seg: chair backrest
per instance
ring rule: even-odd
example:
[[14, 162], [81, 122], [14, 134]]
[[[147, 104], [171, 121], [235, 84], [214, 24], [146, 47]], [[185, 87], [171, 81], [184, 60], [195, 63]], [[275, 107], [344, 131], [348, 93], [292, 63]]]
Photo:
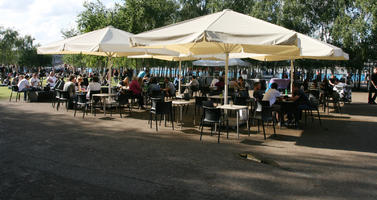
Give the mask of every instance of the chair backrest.
[[86, 95], [87, 94], [78, 94], [77, 97], [77, 102], [80, 103], [86, 103], [87, 102]]
[[131, 96], [130, 95], [126, 93], [127, 94], [119, 93], [118, 92], [117, 99], [117, 100], [120, 105], [124, 105], [129, 103], [129, 100]]
[[68, 91], [59, 90], [55, 90], [57, 91], [57, 97], [60, 98], [64, 98], [68, 99], [69, 98], [69, 94]]
[[155, 110], [156, 114], [170, 114], [172, 111], [172, 102], [166, 102], [160, 101], [156, 101], [155, 104]]
[[159, 97], [160, 97], [162, 93], [161, 92], [161, 91], [156, 90], [152, 90], [150, 96], [154, 98]]
[[247, 97], [243, 97], [235, 96], [234, 99], [234, 103], [233, 101], [234, 105], [247, 105], [247, 102], [248, 98]]
[[89, 98], [92, 102], [93, 103], [97, 103], [102, 99], [100, 97], [92, 96], [95, 94], [99, 94], [102, 92], [99, 90], [97, 91], [90, 91], [90, 96], [89, 94], [90, 98]]
[[202, 106], [205, 107], [214, 107], [214, 103], [211, 101], [202, 101]]
[[199, 86], [195, 85], [193, 85], [190, 87], [193, 92], [199, 91]]
[[107, 87], [101, 87], [101, 91], [100, 89], [101, 93], [105, 93], [105, 94], [109, 92], [109, 88]]
[[195, 105], [200, 107], [200, 106], [204, 105], [202, 103], [203, 101], [207, 101], [209, 99], [206, 97], [195, 97]]
[[213, 107], [211, 107], [203, 106], [204, 112], [204, 121], [208, 121], [219, 122], [221, 117], [221, 110], [217, 108]]
[[261, 111], [257, 110], [257, 112], [260, 112], [263, 120], [271, 120], [272, 118], [272, 109], [270, 105], [270, 102], [268, 101], [258, 101], [257, 103], [261, 105]]
[[11, 88], [12, 91], [14, 92], [18, 92], [19, 89], [17, 85], [13, 85]]

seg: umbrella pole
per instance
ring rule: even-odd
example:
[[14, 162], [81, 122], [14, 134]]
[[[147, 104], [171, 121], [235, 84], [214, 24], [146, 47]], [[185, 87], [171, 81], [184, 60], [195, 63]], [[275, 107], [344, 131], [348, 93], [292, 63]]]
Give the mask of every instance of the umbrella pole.
[[291, 81], [290, 88], [291, 92], [293, 92], [293, 88], [294, 78], [294, 60], [291, 60], [291, 64], [290, 73]]
[[224, 105], [228, 104], [228, 74], [229, 68], [228, 70], [229, 66], [228, 67], [229, 63], [229, 53], [226, 53], [225, 68], [225, 86], [224, 90], [225, 88], [224, 97]]
[[179, 83], [178, 88], [179, 86], [178, 91], [179, 95], [181, 95], [181, 69], [182, 65], [181, 67], [182, 64], [180, 59], [179, 61], [179, 68], [178, 75]]
[[109, 55], [108, 58], [108, 82], [109, 86], [108, 89], [108, 93], [111, 94], [111, 77], [112, 79], [111, 72], [111, 61], [112, 63], [111, 55]]

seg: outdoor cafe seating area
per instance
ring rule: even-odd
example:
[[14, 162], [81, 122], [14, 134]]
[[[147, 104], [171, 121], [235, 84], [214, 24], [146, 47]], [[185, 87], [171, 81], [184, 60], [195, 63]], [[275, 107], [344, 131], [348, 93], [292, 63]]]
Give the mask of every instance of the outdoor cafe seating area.
[[[203, 135], [216, 136], [218, 141], [231, 137], [239, 139], [241, 134], [251, 137], [255, 134], [262, 133], [265, 140], [270, 136], [275, 136], [283, 128], [306, 128], [308, 122], [322, 124], [320, 117], [320, 110], [329, 112], [330, 108], [335, 111], [341, 112], [339, 95], [335, 92], [330, 93], [322, 89], [304, 88], [309, 101], [304, 105], [299, 105], [289, 99], [292, 95], [287, 84], [279, 88], [282, 98], [275, 103], [280, 107], [270, 106], [270, 102], [254, 98], [254, 92], [250, 86], [242, 90], [230, 88], [228, 95], [228, 102], [224, 103], [223, 90], [208, 86], [192, 87], [183, 84], [181, 89], [183, 94], [167, 95], [163, 89], [167, 87], [164, 83], [160, 83], [161, 90], [152, 92], [148, 90], [151, 83], [145, 81], [141, 98], [126, 87], [112, 87], [109, 94], [109, 86], [102, 86], [100, 91], [91, 91], [89, 96], [85, 89], [77, 91], [73, 97], [66, 91], [57, 89], [48, 91], [54, 95], [51, 101], [52, 112], [62, 112], [71, 110], [73, 117], [80, 117], [87, 120], [88, 115], [105, 120], [112, 120], [117, 118], [127, 123], [127, 118], [132, 118], [135, 113], [143, 119], [148, 127], [158, 132], [161, 126], [169, 127], [173, 130], [178, 132], [184, 129], [197, 129], [200, 133], [200, 140], [204, 140]], [[10, 98], [10, 102], [19, 99], [20, 94]], [[293, 114], [293, 119], [289, 119], [289, 114]]]

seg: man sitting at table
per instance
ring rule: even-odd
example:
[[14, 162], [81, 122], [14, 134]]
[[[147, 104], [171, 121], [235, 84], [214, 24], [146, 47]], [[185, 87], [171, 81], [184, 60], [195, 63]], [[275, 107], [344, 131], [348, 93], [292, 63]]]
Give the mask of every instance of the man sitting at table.
[[256, 82], [255, 84], [254, 82], [254, 87], [253, 96], [257, 101], [261, 101], [263, 98], [263, 91], [261, 89], [261, 84], [260, 82]]
[[27, 74], [25, 77], [21, 75], [20, 78], [21, 79], [18, 84], [19, 93], [20, 92], [24, 92], [24, 101], [26, 101], [28, 92], [31, 91], [31, 87], [29, 81], [29, 77]]
[[74, 75], [70, 75], [69, 77], [69, 81], [64, 84], [63, 91], [67, 91], [69, 95], [70, 98], [73, 98], [75, 95], [76, 89], [75, 85], [76, 81], [76, 79]]
[[37, 73], [34, 73], [32, 77], [30, 83], [31, 81], [31, 87], [34, 87], [32, 88], [37, 89], [41, 86], [41, 82], [39, 78], [38, 77]]
[[307, 96], [303, 90], [299, 88], [301, 87], [300, 84], [294, 84], [293, 87], [293, 92], [292, 97], [287, 100], [289, 100], [294, 102], [295, 110], [290, 110], [287, 112], [288, 116], [288, 120], [291, 121], [293, 120], [293, 115], [295, 116], [296, 122], [301, 118], [301, 111], [305, 109], [309, 106], [309, 100]]
[[52, 88], [54, 88], [56, 83], [57, 79], [55, 76], [55, 73], [52, 71], [51, 71], [47, 79], [47, 81], [48, 85]]
[[[262, 100], [265, 101], [269, 101], [270, 103], [271, 108], [275, 103], [277, 100], [281, 98], [281, 94], [280, 93], [277, 89], [278, 88], [278, 84], [277, 83], [273, 83], [272, 82], [271, 87], [265, 94]], [[278, 106], [277, 104], [276, 106]]]
[[170, 82], [168, 78], [165, 78], [164, 80], [165, 84], [165, 88], [162, 90], [165, 92], [165, 96], [168, 97], [174, 97], [176, 92], [176, 90], [174, 84], [171, 82]]

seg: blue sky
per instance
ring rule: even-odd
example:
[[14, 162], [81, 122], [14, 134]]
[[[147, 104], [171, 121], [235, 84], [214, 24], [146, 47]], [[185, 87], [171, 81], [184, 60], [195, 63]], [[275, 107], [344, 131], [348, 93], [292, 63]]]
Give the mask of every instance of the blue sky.
[[[23, 35], [27, 34], [31, 35], [36, 39], [36, 43], [44, 44], [62, 39], [60, 31], [63, 29], [71, 28], [76, 26], [76, 17], [83, 9], [83, 2], [88, 1], [95, 1], [93, 0], [0, 0], [0, 26], [12, 28], [18, 31]], [[113, 7], [115, 3], [122, 2], [119, 0], [101, 0], [108, 7]]]

